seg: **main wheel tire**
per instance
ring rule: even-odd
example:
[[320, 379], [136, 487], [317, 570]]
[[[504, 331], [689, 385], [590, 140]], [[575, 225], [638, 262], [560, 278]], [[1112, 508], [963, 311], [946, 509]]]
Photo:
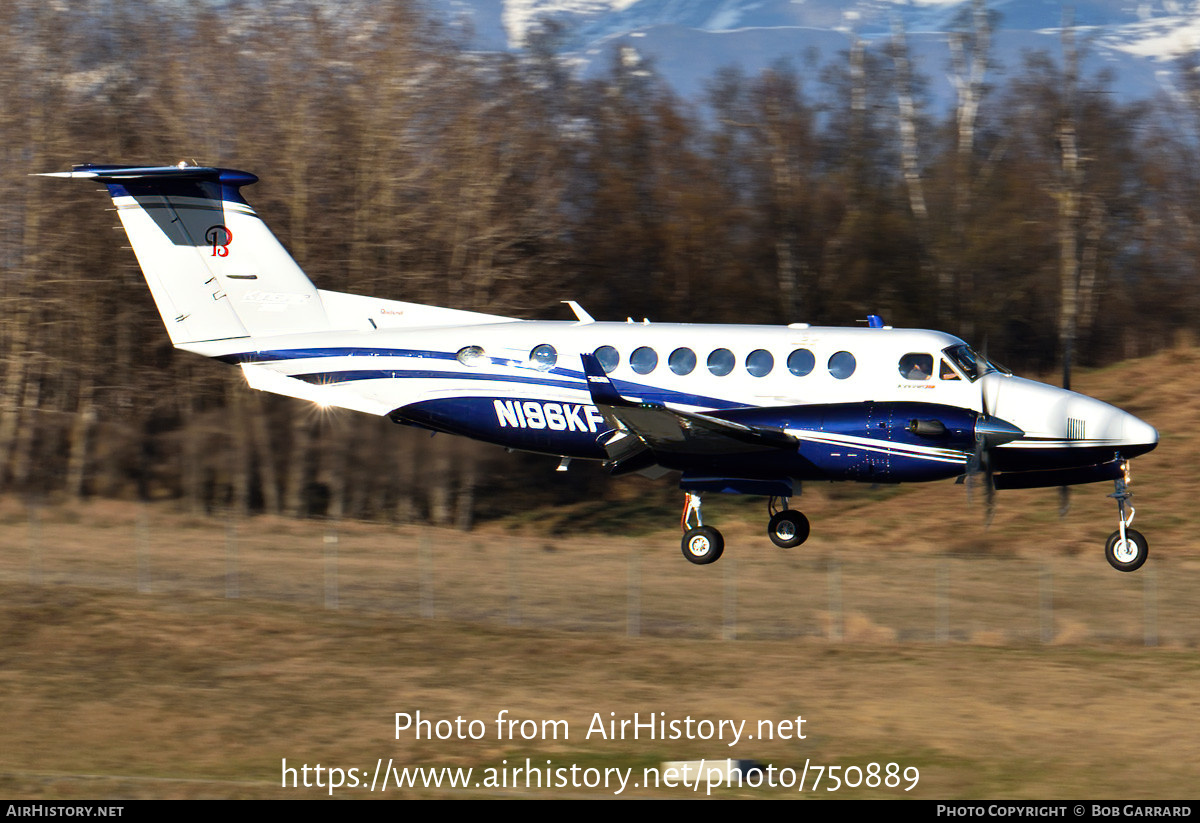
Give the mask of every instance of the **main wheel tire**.
[[780, 548], [792, 548], [805, 542], [810, 535], [810, 525], [807, 517], [797, 510], [784, 510], [775, 514], [770, 520], [768, 528], [768, 534], [772, 542]]
[[693, 564], [703, 565], [715, 562], [723, 554], [724, 543], [722, 534], [715, 528], [701, 526], [688, 530], [684, 535], [682, 541], [682, 552], [686, 559]]
[[1126, 538], [1122, 542], [1120, 530], [1114, 532], [1107, 540], [1105, 550], [1106, 559], [1115, 569], [1125, 572], [1131, 572], [1141, 568], [1146, 561], [1148, 554], [1148, 541], [1140, 532], [1130, 529], [1125, 529]]

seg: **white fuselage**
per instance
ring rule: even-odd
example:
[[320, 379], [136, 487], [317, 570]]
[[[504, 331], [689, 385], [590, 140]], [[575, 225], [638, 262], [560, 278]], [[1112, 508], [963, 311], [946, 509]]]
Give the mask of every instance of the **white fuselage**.
[[[541, 411], [521, 418], [520, 425], [575, 427], [583, 419], [592, 431], [599, 425], [582, 372], [580, 354], [611, 348], [605, 371], [624, 396], [688, 411], [866, 402], [922, 402], [988, 413], [1019, 427], [1026, 436], [999, 448], [1005, 452], [1096, 444], [1137, 447], [1158, 440], [1154, 429], [1132, 415], [1089, 397], [982, 367], [983, 376], [972, 381], [974, 362], [945, 354], [965, 343], [942, 332], [909, 329], [647, 323], [523, 321], [482, 316], [486, 321], [387, 329], [382, 321], [392, 301], [363, 302], [379, 316], [378, 328], [368, 320], [355, 324], [361, 329], [222, 341], [185, 346], [200, 353], [240, 361], [252, 385], [324, 403], [384, 414], [421, 402], [471, 397], [536, 404]], [[548, 442], [547, 453], [571, 453]], [[481, 317], [463, 312], [461, 320]], [[556, 417], [565, 405], [567, 418]]]

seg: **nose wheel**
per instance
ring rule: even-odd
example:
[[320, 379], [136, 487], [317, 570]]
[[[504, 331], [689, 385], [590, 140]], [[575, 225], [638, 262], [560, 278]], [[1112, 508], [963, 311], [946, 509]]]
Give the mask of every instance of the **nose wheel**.
[[1128, 489], [1130, 474], [1128, 460], [1124, 465], [1124, 475], [1114, 481], [1115, 491], [1110, 496], [1117, 501], [1120, 527], [1106, 540], [1105, 555], [1111, 566], [1120, 571], [1127, 572], [1135, 571], [1143, 566], [1148, 556], [1148, 541], [1141, 533], [1128, 527], [1134, 519], [1135, 509], [1129, 502], [1133, 495]]
[[1126, 572], [1131, 572], [1137, 570], [1145, 563], [1148, 553], [1148, 540], [1139, 532], [1132, 529], [1124, 529], [1124, 536], [1120, 530], [1111, 534], [1106, 543], [1105, 552], [1107, 560], [1115, 569]]

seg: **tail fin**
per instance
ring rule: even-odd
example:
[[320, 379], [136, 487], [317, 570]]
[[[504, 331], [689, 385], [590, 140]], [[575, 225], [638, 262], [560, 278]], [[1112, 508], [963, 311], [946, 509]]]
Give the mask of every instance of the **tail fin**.
[[86, 164], [75, 166], [71, 172], [52, 173], [44, 176], [97, 179], [107, 187], [174, 345], [249, 336], [263, 336], [328, 329], [329, 323], [316, 288], [241, 195], [240, 188], [258, 181], [256, 176], [237, 170], [190, 166], [142, 167]]

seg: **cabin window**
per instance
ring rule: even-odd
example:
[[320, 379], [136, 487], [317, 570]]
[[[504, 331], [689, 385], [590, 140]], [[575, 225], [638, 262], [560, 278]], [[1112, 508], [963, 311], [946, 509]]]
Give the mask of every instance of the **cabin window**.
[[620, 355], [614, 347], [607, 345], [595, 349], [594, 354], [601, 367], [606, 374], [613, 372], [618, 366], [620, 362]]
[[655, 350], [649, 347], [639, 347], [633, 351], [630, 357], [630, 366], [635, 373], [643, 375], [648, 374], [654, 370], [658, 363], [658, 356]]
[[734, 355], [728, 349], [720, 348], [710, 353], [707, 360], [707, 366], [710, 372], [716, 376], [727, 376], [733, 369], [736, 362]]
[[554, 347], [549, 344], [541, 344], [532, 349], [529, 356], [529, 360], [535, 368], [541, 371], [548, 371], [555, 366], [557, 359], [557, 353]]
[[466, 346], [457, 352], [457, 359], [462, 365], [470, 367], [477, 367], [487, 363], [487, 358], [484, 350], [481, 346]]
[[940, 380], [961, 380], [959, 376], [945, 359], [942, 358], [940, 368]]
[[811, 373], [815, 366], [815, 358], [811, 351], [804, 349], [797, 349], [790, 354], [787, 360], [787, 365], [790, 372], [797, 377], [802, 377]]
[[766, 350], [759, 349], [752, 352], [747, 356], [745, 364], [747, 370], [752, 376], [759, 377], [763, 377], [770, 373], [773, 367], [773, 356]]
[[696, 368], [697, 360], [695, 353], [690, 348], [682, 347], [675, 350], [670, 354], [668, 362], [670, 368], [673, 373], [681, 376], [689, 374]]
[[933, 369], [933, 355], [924, 353], [909, 353], [900, 358], [898, 365], [899, 372], [906, 380], [915, 381], [926, 381], [932, 379]]
[[851, 353], [844, 351], [839, 351], [831, 356], [828, 362], [828, 369], [831, 375], [837, 379], [847, 379], [853, 374], [856, 368], [856, 361], [854, 357]]

